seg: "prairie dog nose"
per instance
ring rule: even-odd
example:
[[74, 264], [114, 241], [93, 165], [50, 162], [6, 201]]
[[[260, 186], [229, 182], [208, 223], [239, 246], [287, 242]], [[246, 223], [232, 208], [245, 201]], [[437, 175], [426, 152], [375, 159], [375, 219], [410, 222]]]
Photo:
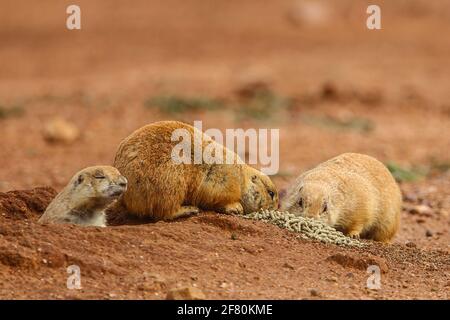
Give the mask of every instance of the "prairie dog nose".
[[124, 176], [120, 176], [118, 180], [118, 185], [125, 188], [126, 186], [127, 188], [127, 180]]

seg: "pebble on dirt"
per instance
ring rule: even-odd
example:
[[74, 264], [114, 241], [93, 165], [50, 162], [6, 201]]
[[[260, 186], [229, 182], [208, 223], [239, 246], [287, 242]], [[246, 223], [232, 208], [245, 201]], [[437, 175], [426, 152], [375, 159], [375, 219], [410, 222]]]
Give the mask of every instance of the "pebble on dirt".
[[318, 291], [319, 290], [313, 289], [311, 289], [310, 292], [311, 296], [316, 297], [318, 297], [320, 295]]
[[433, 209], [427, 205], [426, 205], [420, 204], [422, 205], [409, 206], [405, 205], [405, 209], [411, 214], [416, 215], [425, 216], [429, 217], [433, 215]]
[[72, 123], [68, 121], [61, 118], [54, 118], [49, 121], [44, 125], [43, 132], [43, 136], [46, 141], [52, 143], [58, 143], [69, 144], [73, 142], [79, 138], [80, 132], [78, 128]]
[[204, 293], [198, 288], [194, 287], [183, 287], [181, 288], [176, 288], [172, 289], [167, 293], [166, 300], [202, 300], [206, 299], [206, 297]]

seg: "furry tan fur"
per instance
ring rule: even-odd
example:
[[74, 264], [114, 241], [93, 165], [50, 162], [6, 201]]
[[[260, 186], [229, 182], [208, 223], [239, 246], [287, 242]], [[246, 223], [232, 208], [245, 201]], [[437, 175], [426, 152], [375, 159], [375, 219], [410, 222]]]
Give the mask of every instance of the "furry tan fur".
[[106, 227], [105, 209], [121, 195], [125, 192], [127, 185], [127, 179], [121, 175], [117, 169], [110, 166], [92, 166], [84, 169], [75, 174], [68, 184], [55, 198], [49, 205], [44, 213], [39, 220], [40, 223], [57, 223], [61, 224], [68, 223], [86, 226], [95, 226]]
[[[168, 220], [193, 213], [197, 213], [200, 209], [235, 214], [256, 211], [262, 208], [278, 208], [278, 195], [275, 187], [269, 177], [257, 170], [239, 162], [239, 158], [236, 154], [217, 143], [197, 129], [184, 123], [175, 121], [162, 121], [147, 125], [137, 130], [122, 141], [116, 154], [114, 164], [129, 181], [128, 189], [121, 199], [122, 203], [130, 213], [139, 216], [153, 217], [156, 221], [161, 219]], [[203, 149], [214, 147], [217, 153], [222, 153], [225, 160], [228, 155], [234, 160], [232, 164], [205, 163], [197, 164], [175, 163], [172, 156], [175, 145], [179, 144], [180, 140], [172, 141], [172, 133], [178, 129], [184, 129], [191, 138], [192, 154], [188, 155], [193, 160], [195, 138], [202, 145]]]
[[292, 213], [320, 219], [351, 237], [372, 239], [377, 241], [388, 242], [393, 238], [399, 227], [402, 198], [400, 189], [389, 171], [381, 162], [369, 156], [355, 153], [345, 153], [323, 163], [299, 176], [293, 185], [288, 189], [287, 194], [281, 204], [281, 210], [286, 210]]

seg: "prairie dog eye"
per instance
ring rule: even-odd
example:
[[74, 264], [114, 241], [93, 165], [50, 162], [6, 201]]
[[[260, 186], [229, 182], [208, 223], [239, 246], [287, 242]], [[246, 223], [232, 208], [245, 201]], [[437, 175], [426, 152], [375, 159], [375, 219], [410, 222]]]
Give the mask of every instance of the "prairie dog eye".
[[322, 213], [323, 213], [327, 212], [328, 208], [327, 206], [327, 202], [324, 202], [323, 206], [323, 210]]
[[275, 194], [273, 191], [269, 190], [268, 193], [272, 199], [274, 198]]
[[304, 203], [303, 198], [300, 198], [298, 202], [299, 207], [302, 208], [303, 208]]

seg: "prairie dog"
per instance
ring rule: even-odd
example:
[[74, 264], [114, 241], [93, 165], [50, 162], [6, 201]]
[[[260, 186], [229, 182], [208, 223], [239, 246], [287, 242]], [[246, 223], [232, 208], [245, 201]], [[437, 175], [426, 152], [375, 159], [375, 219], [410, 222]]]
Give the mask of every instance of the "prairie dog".
[[372, 239], [377, 241], [388, 242], [393, 238], [399, 227], [402, 199], [401, 192], [393, 177], [386, 167], [376, 159], [366, 155], [354, 153], [344, 153], [300, 175], [292, 186], [288, 189], [287, 194], [281, 204], [281, 209], [296, 214], [320, 219], [351, 237]]
[[84, 169], [76, 173], [65, 188], [61, 191], [49, 205], [44, 213], [39, 220], [40, 223], [54, 223], [61, 224], [70, 223], [85, 226], [91, 226], [106, 227], [106, 219], [104, 211], [109, 205], [125, 192], [127, 185], [127, 179], [121, 175], [117, 169], [110, 166], [92, 166]]
[[[143, 217], [150, 217], [155, 220], [170, 220], [181, 216], [199, 212], [199, 209], [216, 211], [222, 213], [239, 214], [252, 212], [264, 208], [278, 208], [278, 192], [269, 177], [259, 171], [244, 164], [235, 153], [217, 143], [208, 136], [192, 126], [178, 121], [162, 121], [147, 125], [135, 131], [121, 142], [115, 157], [114, 165], [129, 181], [128, 189], [120, 200], [130, 214]], [[228, 155], [233, 161], [229, 164], [213, 163], [209, 164], [202, 160], [200, 164], [188, 163], [176, 163], [171, 156], [175, 146], [179, 144], [181, 140], [172, 141], [172, 133], [178, 129], [183, 129], [190, 137], [191, 154], [186, 155], [193, 160], [195, 138], [204, 149], [214, 147], [218, 155], [222, 153], [225, 160]]]

